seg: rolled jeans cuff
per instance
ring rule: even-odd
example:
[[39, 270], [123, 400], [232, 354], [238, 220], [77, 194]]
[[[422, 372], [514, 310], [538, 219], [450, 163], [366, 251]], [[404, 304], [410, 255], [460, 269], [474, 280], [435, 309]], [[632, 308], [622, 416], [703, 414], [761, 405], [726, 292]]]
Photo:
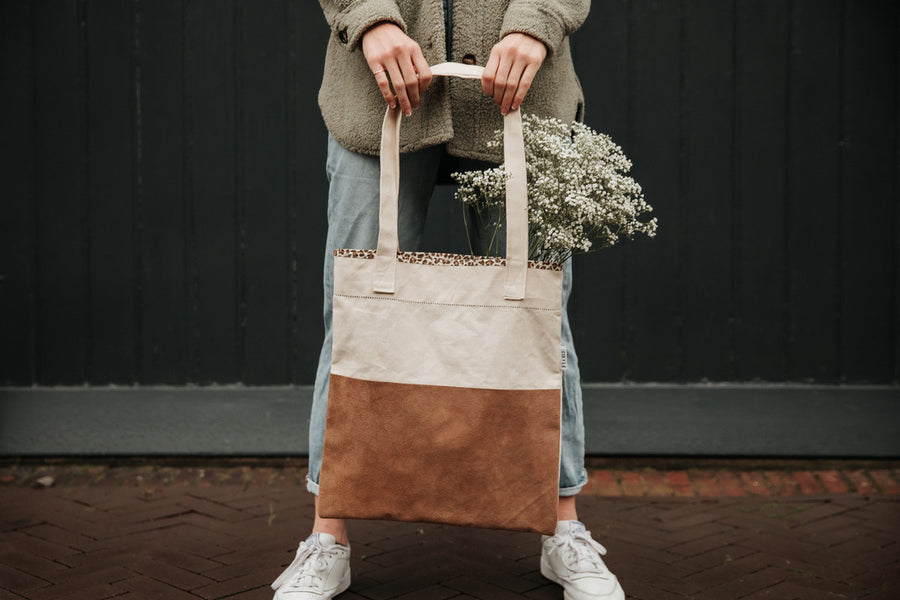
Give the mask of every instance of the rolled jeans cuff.
[[319, 495], [319, 485], [310, 478], [309, 473], [306, 476], [306, 485], [307, 491], [317, 496]]
[[577, 484], [559, 488], [559, 497], [565, 497], [574, 496], [580, 493], [583, 488], [588, 482], [586, 470], [582, 469], [581, 476]]

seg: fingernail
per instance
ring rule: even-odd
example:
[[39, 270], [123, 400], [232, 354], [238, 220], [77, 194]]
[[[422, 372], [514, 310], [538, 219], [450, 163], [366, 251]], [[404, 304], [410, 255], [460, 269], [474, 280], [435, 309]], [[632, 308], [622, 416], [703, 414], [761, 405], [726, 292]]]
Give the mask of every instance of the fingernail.
[[501, 109], [501, 114], [504, 116], [506, 116], [508, 112], [507, 110], [503, 109]]
[[405, 111], [404, 112], [405, 116], [410, 117], [412, 113], [412, 110], [408, 109]]
[[518, 106], [517, 105], [513, 105], [512, 107], [511, 105], [511, 110], [514, 111], [518, 109]]
[[391, 109], [395, 109], [396, 107], [396, 102], [391, 102], [389, 105]]

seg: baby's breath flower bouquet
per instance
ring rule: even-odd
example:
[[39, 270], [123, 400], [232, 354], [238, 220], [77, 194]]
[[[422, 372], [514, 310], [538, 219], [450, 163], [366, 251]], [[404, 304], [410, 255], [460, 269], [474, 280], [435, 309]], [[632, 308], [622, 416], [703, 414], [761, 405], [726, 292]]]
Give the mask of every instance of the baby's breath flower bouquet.
[[[523, 115], [523, 126], [527, 171], [530, 259], [561, 263], [574, 254], [612, 246], [623, 236], [631, 237], [640, 232], [653, 238], [657, 228], [656, 218], [641, 222], [641, 216], [652, 211], [652, 207], [645, 202], [641, 187], [629, 174], [632, 164], [610, 137], [596, 132], [580, 122], [567, 124], [557, 119]], [[483, 228], [493, 229], [487, 249], [488, 256], [499, 252], [499, 231], [505, 209], [505, 192], [506, 174], [502, 164], [492, 169], [455, 173], [451, 176], [460, 184], [455, 196], [476, 212]], [[502, 131], [498, 131], [487, 146], [502, 147]]]

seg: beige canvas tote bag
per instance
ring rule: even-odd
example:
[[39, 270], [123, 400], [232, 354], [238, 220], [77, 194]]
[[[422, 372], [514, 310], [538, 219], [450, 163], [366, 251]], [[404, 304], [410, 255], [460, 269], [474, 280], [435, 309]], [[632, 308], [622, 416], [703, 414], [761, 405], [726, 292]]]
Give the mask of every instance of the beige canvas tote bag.
[[[388, 109], [383, 126], [381, 152], [380, 227], [377, 250], [337, 249], [334, 260], [333, 347], [319, 503], [320, 516], [448, 523], [468, 526], [553, 533], [556, 525], [559, 471], [561, 390], [561, 265], [527, 261], [528, 239], [525, 156], [520, 112], [514, 111], [504, 118], [504, 155], [509, 177], [507, 188], [507, 255], [505, 259], [402, 251], [398, 248], [399, 109]], [[445, 63], [433, 67], [433, 74], [479, 79], [482, 67]]]

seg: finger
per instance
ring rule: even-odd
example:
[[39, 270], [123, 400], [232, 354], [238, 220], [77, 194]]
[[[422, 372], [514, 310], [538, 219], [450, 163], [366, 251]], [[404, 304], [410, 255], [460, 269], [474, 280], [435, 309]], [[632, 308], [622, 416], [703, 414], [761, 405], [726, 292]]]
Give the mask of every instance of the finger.
[[510, 71], [509, 76], [503, 89], [500, 104], [501, 113], [506, 115], [509, 111], [516, 93], [525, 65], [519, 62], [515, 62]]
[[398, 104], [404, 115], [409, 116], [412, 110], [400, 66], [395, 62], [388, 66], [388, 72]]
[[482, 88], [485, 95], [493, 97], [494, 92], [494, 88], [497, 71], [500, 62], [499, 53], [495, 47], [491, 52], [487, 63], [482, 74]]
[[396, 99], [391, 89], [389, 79], [384, 69], [382, 67], [380, 70], [376, 70], [374, 73], [375, 80], [381, 92], [386, 103], [392, 108], [396, 108]]
[[500, 105], [502, 114], [507, 114], [510, 110], [529, 63], [521, 59], [515, 61], [512, 67], [503, 92], [503, 97]]
[[401, 62], [401, 71], [403, 80], [402, 84], [405, 88], [406, 95], [409, 99], [411, 109], [417, 108], [419, 104], [419, 78], [412, 60], [409, 60]]
[[510, 107], [511, 110], [517, 110], [523, 101], [532, 84], [535, 75], [538, 69], [533, 63], [529, 63], [526, 67], [518, 84], [517, 90]]
[[493, 91], [493, 97], [495, 104], [502, 107], [503, 98], [506, 91], [507, 84], [510, 79], [511, 74], [512, 62], [503, 56], [500, 61], [497, 71], [497, 75], [495, 79]]
[[421, 97], [432, 81], [432, 73], [427, 61], [419, 50], [413, 57], [416, 72], [418, 73], [418, 90]]

